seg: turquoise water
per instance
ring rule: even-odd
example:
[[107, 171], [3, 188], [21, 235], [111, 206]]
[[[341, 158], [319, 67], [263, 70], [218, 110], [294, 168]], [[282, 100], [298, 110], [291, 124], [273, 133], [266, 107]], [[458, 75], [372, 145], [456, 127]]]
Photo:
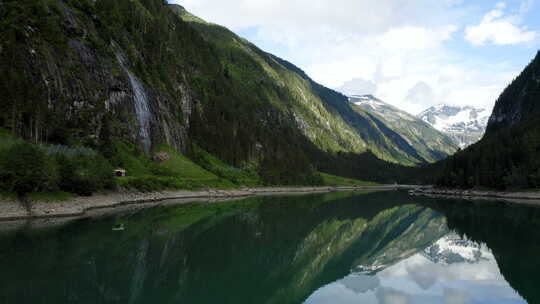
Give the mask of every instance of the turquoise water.
[[[314, 303], [540, 303], [540, 286], [538, 276], [540, 269], [540, 209], [486, 201], [476, 202], [411, 197], [401, 192], [373, 192], [369, 193], [334, 193], [318, 195], [271, 197], [259, 197], [225, 203], [198, 203], [170, 206], [162, 206], [94, 219], [84, 219], [46, 228], [35, 228], [33, 223], [16, 227], [0, 222], [0, 303], [142, 303]], [[119, 225], [125, 229], [118, 231], [112, 230]]]

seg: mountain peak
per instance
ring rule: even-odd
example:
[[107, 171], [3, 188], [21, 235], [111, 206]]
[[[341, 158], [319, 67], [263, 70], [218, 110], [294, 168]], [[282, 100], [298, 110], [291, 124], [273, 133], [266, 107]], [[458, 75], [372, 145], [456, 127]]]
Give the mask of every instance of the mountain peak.
[[438, 130], [451, 136], [460, 147], [464, 148], [478, 141], [484, 134], [489, 118], [490, 113], [483, 108], [478, 108], [468, 105], [463, 106], [446, 104], [439, 104], [429, 108], [417, 115], [417, 117], [428, 123]]
[[380, 123], [374, 127], [384, 129], [383, 124], [390, 128], [393, 133], [389, 136], [402, 139], [405, 146], [410, 145], [415, 147], [418, 152], [425, 160], [432, 161], [445, 157], [445, 155], [451, 154], [457, 150], [457, 145], [455, 145], [451, 138], [436, 130], [428, 124], [415, 116], [385, 102], [370, 94], [364, 95], [349, 95], [348, 100], [357, 111], [361, 111], [367, 115], [380, 122]]

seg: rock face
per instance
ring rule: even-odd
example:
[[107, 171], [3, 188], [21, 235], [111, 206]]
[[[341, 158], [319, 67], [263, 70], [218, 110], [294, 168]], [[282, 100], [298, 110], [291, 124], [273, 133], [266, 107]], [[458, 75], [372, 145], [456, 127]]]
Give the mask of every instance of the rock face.
[[419, 145], [418, 141], [395, 130], [372, 112], [350, 104], [345, 96], [315, 82], [299, 68], [288, 62], [265, 52], [223, 27], [208, 23], [190, 14], [180, 6], [170, 5], [161, 0], [86, 0], [74, 1], [51, 0], [47, 1], [3, 1], [0, 5], [0, 74], [5, 76], [0, 83], [0, 126], [13, 135], [38, 143], [89, 146], [105, 154], [115, 152], [107, 149], [119, 141], [127, 142], [149, 155], [157, 146], [166, 145], [186, 153], [197, 147], [238, 168], [254, 168], [267, 175], [291, 176], [291, 171], [306, 177], [333, 158], [364, 154], [395, 164], [414, 165], [442, 158], [453, 151], [444, 140], [435, 144]]
[[[0, 84], [0, 98], [7, 101], [2, 106], [0, 117], [0, 127], [8, 129], [12, 134], [38, 142], [57, 143], [72, 145], [97, 145], [112, 139], [122, 139], [138, 145], [148, 152], [154, 144], [166, 143], [184, 152], [189, 144], [186, 124], [177, 116], [188, 116], [181, 101], [189, 99], [192, 90], [180, 94], [157, 84], [158, 80], [153, 71], [149, 49], [139, 48], [135, 40], [144, 41], [151, 33], [151, 28], [145, 33], [137, 28], [142, 24], [131, 23], [119, 11], [120, 7], [128, 7], [127, 2], [81, 1], [68, 3], [59, 0], [50, 2], [34, 1], [5, 3], [0, 11], [0, 15], [6, 26], [0, 28], [0, 72], [10, 78]], [[184, 77], [169, 77], [167, 86], [172, 88], [189, 87]], [[177, 34], [190, 31], [176, 22]], [[128, 32], [120, 26], [120, 22], [129, 23], [132, 31]], [[158, 16], [160, 12], [154, 10], [145, 14]], [[21, 25], [16, 29], [9, 29], [14, 24]], [[107, 16], [107, 11], [115, 16]], [[135, 10], [134, 15], [142, 13]]]
[[457, 145], [462, 149], [480, 140], [485, 132], [489, 117], [489, 113], [487, 110], [470, 106], [457, 106], [441, 104], [432, 107], [418, 114], [418, 118], [428, 123], [438, 130], [450, 136]]
[[372, 115], [374, 119], [379, 119], [384, 125], [416, 150], [420, 157], [430, 162], [438, 160], [454, 153], [457, 149], [457, 145], [453, 143], [451, 138], [433, 127], [428, 123], [377, 98], [371, 95], [353, 95], [349, 97], [349, 101], [357, 107], [362, 109]]

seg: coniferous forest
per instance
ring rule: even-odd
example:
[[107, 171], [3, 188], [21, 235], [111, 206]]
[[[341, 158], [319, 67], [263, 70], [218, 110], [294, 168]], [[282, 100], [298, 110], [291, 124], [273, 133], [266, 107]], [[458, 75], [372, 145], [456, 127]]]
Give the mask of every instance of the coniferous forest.
[[[264, 51], [225, 28], [205, 21], [187, 12], [183, 7], [160, 0], [121, 0], [115, 1], [67, 0], [5, 0], [0, 2], [0, 176], [0, 190], [13, 193], [55, 191], [85, 194], [122, 187], [143, 190], [198, 188], [203, 186], [230, 187], [245, 185], [321, 185], [326, 183], [321, 172], [348, 178], [383, 183], [427, 183], [450, 187], [537, 188], [539, 181], [537, 107], [539, 59], [535, 59], [502, 94], [497, 103], [484, 140], [445, 160], [440, 160], [456, 151], [447, 136], [431, 128], [426, 136], [411, 140], [378, 117], [350, 104], [345, 96], [315, 82], [296, 66]], [[113, 178], [112, 173], [116, 167], [127, 171], [126, 178]]]
[[[413, 146], [374, 117], [352, 108], [343, 95], [319, 85], [294, 65], [267, 53], [222, 27], [208, 23], [190, 14], [181, 7], [158, 0], [137, 0], [101, 1], [81, 0], [58, 1], [8, 0], [0, 2], [0, 115], [2, 167], [0, 174], [3, 192], [62, 191], [87, 194], [120, 186], [148, 190], [209, 186], [227, 187], [242, 185], [320, 185], [324, 183], [320, 171], [351, 178], [380, 182], [405, 182], [408, 178], [401, 171], [439, 159], [453, 150], [435, 138], [422, 141], [423, 146]], [[16, 163], [27, 164], [29, 158], [34, 158], [39, 169], [25, 178], [37, 181], [20, 190], [12, 177], [25, 171], [12, 166]], [[128, 171], [125, 179], [114, 179], [105, 173], [119, 167]], [[97, 168], [85, 168], [90, 163], [98, 163]], [[22, 154], [13, 153], [21, 148], [28, 153]]]
[[[241, 185], [319, 185], [324, 183], [319, 170], [354, 178], [364, 177], [374, 181], [394, 180], [390, 172], [380, 173], [380, 165], [388, 163], [388, 168], [427, 161], [411, 154], [411, 148], [399, 148], [383, 133], [360, 133], [367, 122], [347, 105], [345, 97], [313, 82], [298, 68], [243, 41], [225, 28], [208, 24], [191, 15], [161, 0], [141, 0], [97, 1], [83, 0], [57, 1], [10, 0], [0, 2], [0, 149], [1, 159], [0, 182], [2, 190], [8, 192], [63, 191], [82, 194], [123, 187], [145, 190], [195, 188], [203, 186], [230, 187]], [[368, 152], [367, 145], [381, 160], [370, 170], [371, 162], [366, 162], [359, 172], [336, 170], [327, 162], [346, 159], [340, 152], [362, 155]], [[150, 120], [143, 133], [139, 114], [132, 103], [140, 100], [146, 102], [143, 108]], [[115, 179], [112, 175], [114, 167], [126, 169], [127, 178]], [[150, 151], [146, 151], [143, 142], [150, 142]], [[371, 179], [370, 171], [378, 174]]]
[[440, 166], [444, 168], [436, 183], [442, 186], [449, 187], [471, 188], [475, 187], [492, 188], [500, 190], [525, 189], [536, 189], [540, 187], [540, 122], [538, 118], [540, 91], [540, 52], [536, 57], [522, 73], [506, 88], [497, 101], [488, 126], [487, 132], [481, 141], [441, 162]]

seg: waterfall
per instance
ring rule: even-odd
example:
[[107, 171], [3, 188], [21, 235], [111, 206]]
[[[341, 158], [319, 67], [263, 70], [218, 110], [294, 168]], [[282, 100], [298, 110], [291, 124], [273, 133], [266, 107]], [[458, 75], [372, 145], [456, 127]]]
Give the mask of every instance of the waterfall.
[[128, 69], [126, 65], [126, 60], [122, 53], [117, 53], [116, 57], [122, 68], [127, 74], [130, 80], [131, 86], [134, 94], [134, 98], [135, 110], [137, 117], [139, 125], [139, 135], [143, 144], [144, 150], [148, 153], [151, 147], [150, 126], [151, 115], [149, 107], [148, 98], [143, 85], [139, 79]]

